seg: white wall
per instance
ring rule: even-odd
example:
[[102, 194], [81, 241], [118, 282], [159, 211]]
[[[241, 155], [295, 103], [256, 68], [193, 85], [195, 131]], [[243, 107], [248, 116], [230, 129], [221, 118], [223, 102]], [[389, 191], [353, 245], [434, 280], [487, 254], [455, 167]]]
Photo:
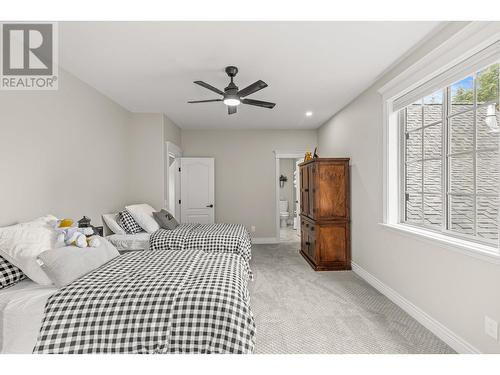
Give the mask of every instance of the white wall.
[[85, 215], [91, 218], [93, 224], [101, 224], [101, 214], [116, 211], [131, 203], [146, 202], [159, 209], [164, 206], [165, 177], [164, 156], [164, 139], [181, 145], [181, 130], [163, 114], [131, 113], [66, 71], [60, 69], [59, 91], [0, 91], [0, 172], [3, 177], [0, 187], [0, 226], [31, 219], [49, 212], [61, 217], [70, 217], [76, 220]]
[[276, 237], [276, 214], [275, 155], [273, 151], [299, 150], [306, 149], [313, 150], [317, 142], [317, 131], [301, 130], [182, 130], [182, 148], [185, 156], [198, 157], [215, 157], [215, 216], [217, 222], [242, 223], [250, 229], [252, 225], [256, 226], [255, 237]]
[[147, 203], [156, 209], [164, 208], [164, 140], [164, 120], [162, 114], [144, 113], [133, 113], [131, 117], [130, 125], [129, 129], [130, 133], [130, 143], [128, 149], [130, 161], [130, 174], [131, 178], [128, 197], [129, 204], [140, 203]]
[[433, 244], [389, 230], [379, 225], [382, 221], [382, 101], [377, 89], [462, 27], [463, 23], [449, 25], [435, 38], [427, 42], [322, 126], [318, 134], [320, 155], [324, 157], [335, 156], [346, 156], [351, 158], [352, 208], [352, 260], [482, 352], [500, 353], [500, 343], [484, 334], [484, 315], [489, 316], [500, 322], [500, 266], [476, 259]]
[[80, 80], [61, 69], [59, 79], [59, 91], [0, 91], [0, 221], [0, 225], [6, 225], [48, 213], [78, 219], [85, 215], [91, 218], [93, 223], [99, 224], [101, 212], [118, 210], [126, 202], [129, 186], [129, 156], [127, 147], [129, 142], [128, 124], [130, 113]]

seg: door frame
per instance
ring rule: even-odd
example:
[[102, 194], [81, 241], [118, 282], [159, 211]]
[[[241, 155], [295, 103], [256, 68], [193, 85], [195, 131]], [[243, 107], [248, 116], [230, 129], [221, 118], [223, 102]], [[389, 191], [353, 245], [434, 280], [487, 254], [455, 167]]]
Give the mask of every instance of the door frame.
[[[183, 151], [179, 146], [172, 142], [166, 140], [164, 151], [165, 149], [164, 156], [164, 208], [167, 209], [169, 208], [169, 184], [170, 180], [169, 169], [169, 157], [177, 158], [181, 158]], [[178, 219], [180, 218], [180, 207], [178, 203], [180, 196], [180, 176], [178, 173], [175, 183], [176, 188], [175, 195], [175, 200], [176, 204], [174, 216]]]
[[[275, 243], [280, 243], [280, 211], [279, 204], [280, 198], [279, 182], [280, 172], [280, 159], [292, 159], [303, 158], [307, 150], [274, 150], [275, 156], [275, 226], [275, 231], [276, 235], [275, 239]], [[295, 202], [292, 203], [295, 205]]]

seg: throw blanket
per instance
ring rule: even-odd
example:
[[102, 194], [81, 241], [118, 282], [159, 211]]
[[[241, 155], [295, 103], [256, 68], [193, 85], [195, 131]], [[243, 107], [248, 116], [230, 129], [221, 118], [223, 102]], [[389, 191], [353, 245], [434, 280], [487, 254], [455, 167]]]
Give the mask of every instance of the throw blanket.
[[150, 235], [150, 250], [200, 250], [210, 253], [235, 253], [241, 255], [248, 264], [251, 258], [251, 243], [250, 234], [243, 225], [237, 224], [232, 224], [218, 223], [216, 224], [182, 224], [173, 230], [160, 229]]
[[252, 353], [255, 345], [255, 327], [249, 304], [249, 297], [247, 288], [248, 274], [244, 260], [237, 254], [210, 254], [199, 251], [180, 252], [174, 251], [142, 251], [119, 256], [103, 266], [60, 290], [50, 297], [45, 308], [45, 314], [34, 353]]

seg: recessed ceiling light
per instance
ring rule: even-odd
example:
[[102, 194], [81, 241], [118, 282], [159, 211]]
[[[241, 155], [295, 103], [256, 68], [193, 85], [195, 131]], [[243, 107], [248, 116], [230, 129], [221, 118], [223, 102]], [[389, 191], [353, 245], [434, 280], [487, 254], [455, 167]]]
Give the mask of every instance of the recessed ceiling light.
[[308, 117], [310, 117], [314, 114], [310, 111], [308, 111], [304, 114]]

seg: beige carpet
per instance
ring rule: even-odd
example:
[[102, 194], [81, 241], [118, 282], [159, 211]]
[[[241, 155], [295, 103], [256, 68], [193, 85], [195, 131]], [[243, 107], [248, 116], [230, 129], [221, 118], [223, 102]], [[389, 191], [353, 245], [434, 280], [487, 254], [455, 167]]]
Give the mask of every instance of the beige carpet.
[[388, 299], [352, 272], [314, 272], [298, 253], [299, 244], [290, 242], [277, 245], [254, 245], [251, 266], [254, 273], [254, 281], [250, 282], [251, 304], [256, 323], [257, 333], [256, 353], [446, 353], [453, 353], [453, 350]]

